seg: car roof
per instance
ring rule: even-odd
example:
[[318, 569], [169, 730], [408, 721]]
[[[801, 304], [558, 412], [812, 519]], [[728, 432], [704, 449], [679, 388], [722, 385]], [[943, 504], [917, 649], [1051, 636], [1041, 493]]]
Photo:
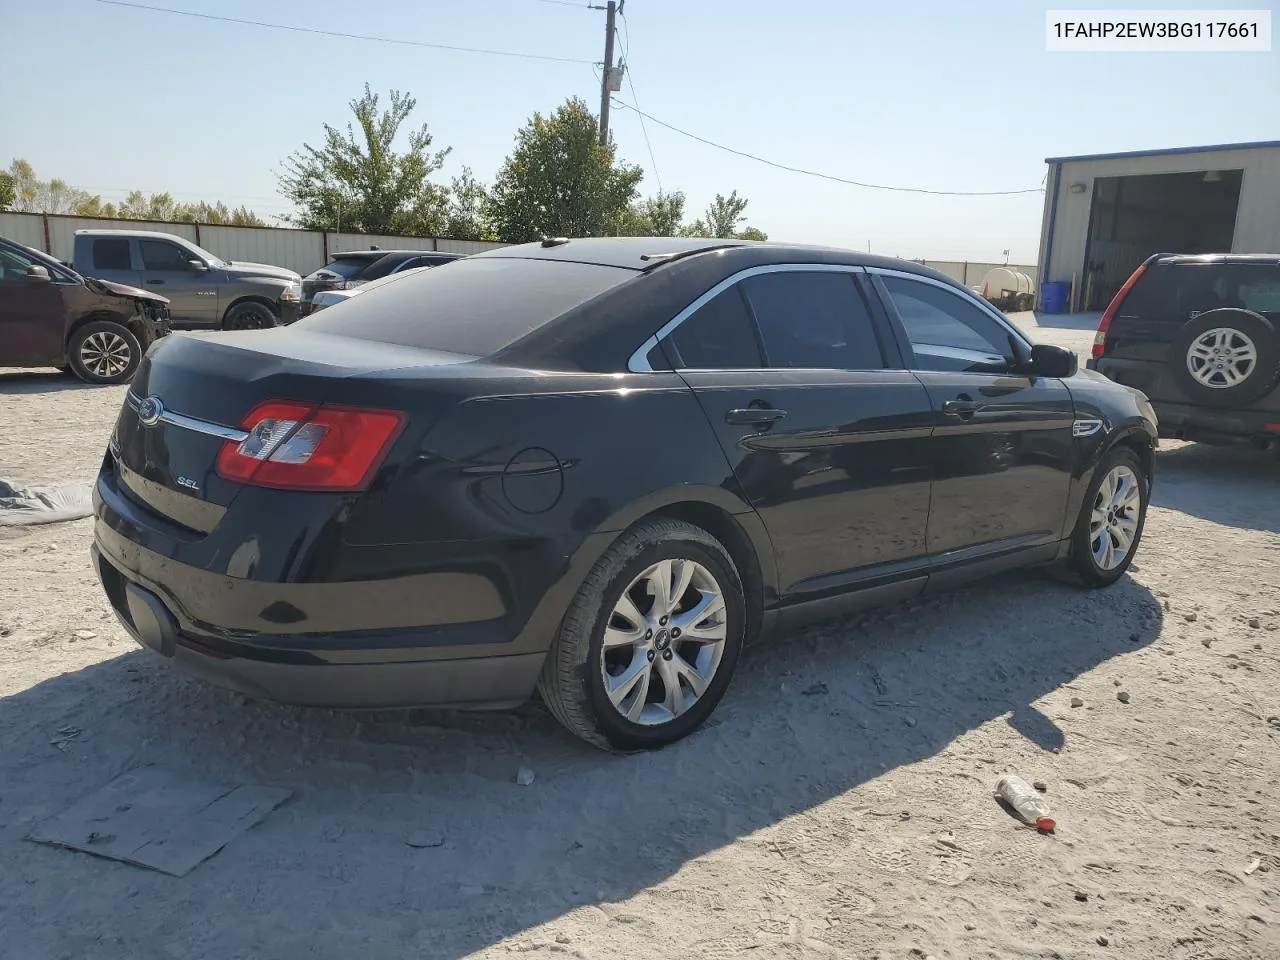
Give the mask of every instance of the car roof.
[[330, 254], [330, 259], [346, 259], [359, 258], [380, 259], [385, 256], [429, 256], [447, 258], [455, 258], [460, 255], [440, 251], [424, 250], [366, 250], [344, 251]]
[[651, 237], [616, 237], [608, 238], [557, 239], [498, 248], [471, 255], [471, 258], [518, 258], [568, 261], [637, 270], [655, 270], [664, 265], [704, 254], [718, 253], [730, 259], [745, 259], [796, 263], [805, 261], [856, 266], [874, 266], [891, 269], [904, 269], [933, 276], [936, 272], [907, 261], [840, 248], [792, 243], [751, 241], [734, 239]]
[[107, 229], [87, 228], [75, 230], [75, 235], [141, 237], [170, 240], [178, 240], [188, 244], [193, 242], [179, 235], [156, 231], [121, 229]]

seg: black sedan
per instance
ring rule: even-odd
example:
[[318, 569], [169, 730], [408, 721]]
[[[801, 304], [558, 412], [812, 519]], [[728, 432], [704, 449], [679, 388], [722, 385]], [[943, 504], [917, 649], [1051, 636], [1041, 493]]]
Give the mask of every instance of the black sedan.
[[1155, 418], [1143, 394], [1078, 368], [1074, 353], [1029, 341], [980, 298], [940, 274], [908, 262], [830, 249], [698, 240], [628, 238], [548, 241], [490, 251], [373, 291], [284, 329], [171, 336], [144, 360], [122, 410], [96, 485], [95, 563], [110, 601], [133, 637], [183, 669], [254, 696], [335, 707], [514, 706], [537, 691], [571, 732], [602, 746], [633, 749], [670, 743], [700, 726], [722, 697], [747, 640], [862, 605], [913, 597], [1007, 568], [1057, 564], [1093, 588], [1122, 577], [1141, 539], [1156, 443]]

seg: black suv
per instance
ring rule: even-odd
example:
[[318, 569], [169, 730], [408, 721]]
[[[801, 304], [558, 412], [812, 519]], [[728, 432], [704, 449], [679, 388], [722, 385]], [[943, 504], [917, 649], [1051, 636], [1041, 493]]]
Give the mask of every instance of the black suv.
[[1280, 448], [1280, 255], [1186, 255], [1156, 254], [1146, 260], [1129, 278], [1102, 315], [1088, 365], [1113, 380], [1136, 388], [1148, 395], [1158, 415], [1160, 436], [1212, 443], [1243, 439]]
[[334, 253], [327, 265], [303, 278], [300, 317], [311, 313], [314, 294], [325, 290], [348, 289], [391, 274], [420, 267], [441, 265], [459, 258], [458, 254], [416, 250], [402, 250], [392, 251], [372, 249], [360, 251]]

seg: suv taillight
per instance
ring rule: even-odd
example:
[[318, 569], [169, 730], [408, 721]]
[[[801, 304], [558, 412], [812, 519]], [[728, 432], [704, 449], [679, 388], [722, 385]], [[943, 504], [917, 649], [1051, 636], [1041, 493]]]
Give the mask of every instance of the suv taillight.
[[1091, 352], [1092, 358], [1100, 358], [1105, 354], [1110, 326], [1128, 294], [1143, 274], [1147, 268], [1147, 264], [1143, 263], [1133, 272], [1118, 291], [1102, 314], [1093, 343]]
[[249, 435], [244, 441], [226, 441], [217, 458], [217, 471], [223, 478], [251, 485], [293, 490], [346, 492], [365, 489], [407, 421], [404, 414], [397, 412], [272, 400], [255, 407], [240, 425]]

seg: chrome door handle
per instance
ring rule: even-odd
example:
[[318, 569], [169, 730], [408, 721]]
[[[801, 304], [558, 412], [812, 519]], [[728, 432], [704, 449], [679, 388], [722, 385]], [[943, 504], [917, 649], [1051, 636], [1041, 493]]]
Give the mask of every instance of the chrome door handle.
[[771, 424], [784, 419], [787, 415], [787, 411], [775, 408], [763, 407], [749, 407], [729, 410], [725, 416], [725, 421], [730, 424], [759, 426]]

